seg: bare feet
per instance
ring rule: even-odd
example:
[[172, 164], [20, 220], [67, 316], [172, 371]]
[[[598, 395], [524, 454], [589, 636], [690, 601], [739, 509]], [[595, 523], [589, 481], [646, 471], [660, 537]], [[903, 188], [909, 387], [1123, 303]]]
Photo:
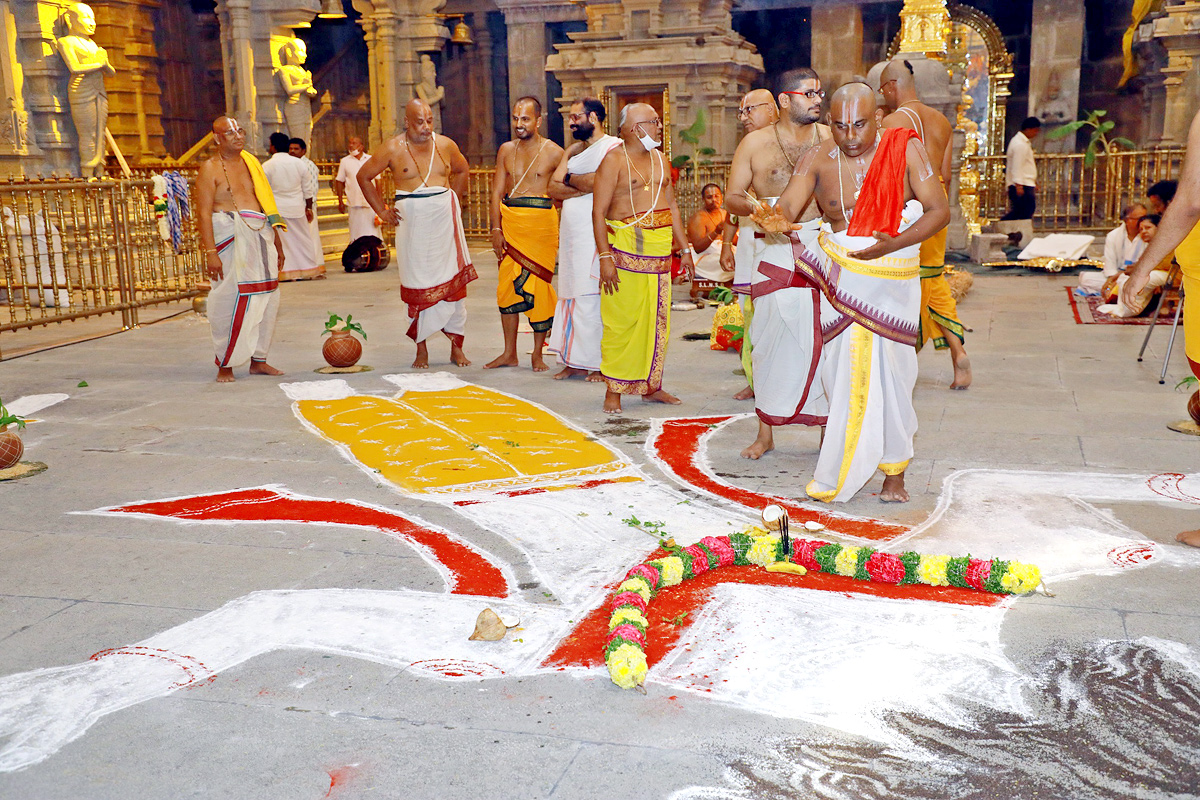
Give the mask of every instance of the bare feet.
[[1183, 531], [1176, 536], [1176, 540], [1180, 543], [1194, 547], [1200, 547], [1200, 530]]
[[519, 359], [515, 352], [510, 353], [506, 351], [496, 358], [486, 364], [483, 369], [491, 369], [507, 367], [514, 367], [519, 365]]
[[604, 382], [604, 378], [598, 369], [589, 373], [585, 380], [588, 382]]
[[963, 354], [954, 360], [954, 379], [949, 388], [953, 390], [964, 390], [968, 388], [972, 381], [972, 374], [969, 360], [964, 352]]
[[452, 344], [451, 351], [451, 360], [454, 365], [461, 367], [469, 366], [471, 363], [467, 358], [462, 348], [456, 345]]
[[904, 486], [904, 472], [897, 475], [887, 475], [884, 480], [882, 489], [880, 493], [880, 500], [883, 502], [894, 502], [899, 503], [908, 502], [910, 498]]
[[548, 371], [549, 367], [545, 362], [540, 352], [536, 350], [531, 359], [531, 363], [532, 369], [535, 373]]
[[420, 369], [427, 369], [429, 362], [428, 348], [425, 342], [417, 343], [417, 350], [415, 359], [412, 365], [413, 368]]
[[235, 381], [235, 379], [232, 368], [224, 367], [219, 367], [216, 382], [223, 383], [230, 383]]
[[552, 377], [556, 380], [563, 380], [576, 377], [583, 377], [588, 375], [588, 370], [569, 367], [566, 367]]
[[654, 402], [675, 405], [681, 404], [681, 400], [661, 389], [657, 391], [641, 397], [644, 402]]
[[607, 389], [603, 407], [604, 412], [608, 414], [616, 414], [621, 413], [622, 409], [621, 404], [621, 394]]
[[732, 399], [741, 400], [753, 399], [755, 395], [753, 388], [748, 385], [734, 395]]
[[254, 375], [280, 376], [286, 374], [282, 371], [270, 365], [265, 361], [256, 361], [252, 360], [249, 369], [249, 374]]
[[765, 454], [773, 450], [773, 433], [771, 426], [759, 419], [759, 429], [757, 437], [753, 443], [741, 452], [741, 457], [753, 460], [758, 460]]

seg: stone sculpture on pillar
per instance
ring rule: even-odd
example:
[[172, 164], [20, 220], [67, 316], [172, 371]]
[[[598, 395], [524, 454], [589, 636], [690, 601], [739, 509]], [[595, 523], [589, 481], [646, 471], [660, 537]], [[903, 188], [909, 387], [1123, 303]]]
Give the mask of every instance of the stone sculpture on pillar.
[[68, 88], [68, 102], [77, 133], [81, 176], [89, 178], [98, 178], [104, 176], [105, 134], [108, 112], [108, 102], [104, 81], [105, 75], [114, 75], [115, 71], [108, 59], [107, 52], [90, 38], [96, 31], [94, 11], [85, 3], [76, 3], [63, 14], [68, 33], [56, 40], [57, 47], [70, 73]]
[[295, 138], [302, 138], [307, 142], [311, 140], [312, 117], [310, 97], [317, 95], [311, 72], [303, 68], [303, 64], [306, 59], [306, 46], [302, 39], [294, 38], [285, 43], [281, 50], [281, 65], [277, 71], [279, 78], [287, 97], [284, 109], [284, 117], [289, 136]]
[[435, 131], [442, 130], [440, 108], [445, 96], [445, 88], [437, 85], [436, 67], [429, 55], [423, 53], [420, 58], [420, 68], [421, 78], [416, 87], [417, 96], [430, 107], [433, 113], [433, 122]]

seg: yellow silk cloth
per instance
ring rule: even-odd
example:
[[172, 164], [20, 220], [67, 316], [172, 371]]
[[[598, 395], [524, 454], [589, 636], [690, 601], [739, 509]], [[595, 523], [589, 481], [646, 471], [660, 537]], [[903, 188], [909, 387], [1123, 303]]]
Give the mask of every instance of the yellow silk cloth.
[[294, 406], [299, 416], [320, 435], [346, 449], [358, 463], [410, 494], [432, 494], [498, 490], [535, 486], [580, 477], [611, 476], [630, 466], [623, 457], [585, 431], [575, 428], [543, 407], [498, 391], [472, 385], [437, 391], [408, 391], [394, 399], [363, 395], [324, 400], [297, 400]]
[[275, 200], [264, 170], [258, 159], [251, 154], [243, 150], [241, 154], [243, 160], [247, 167], [251, 177], [253, 189], [262, 211], [266, 215], [269, 225], [287, 231], [287, 226], [278, 211]]
[[[557, 302], [556, 293], [551, 283], [554, 273], [558, 247], [559, 226], [557, 210], [552, 207], [545, 208], [522, 205], [510, 205], [507, 197], [501, 208], [501, 225], [506, 244], [506, 252], [499, 265], [499, 280], [497, 288], [497, 301], [501, 314], [526, 313], [534, 332], [550, 331]], [[517, 198], [514, 203], [528, 198]]]
[[601, 293], [601, 316], [603, 327], [601, 346], [601, 372], [610, 391], [625, 394], [651, 394], [661, 389], [665, 354], [669, 333], [671, 289], [670, 282], [670, 261], [672, 242], [672, 227], [670, 210], [655, 210], [634, 224], [635, 216], [618, 222], [608, 221], [609, 240], [620, 282], [615, 294]]
[[1184, 295], [1193, 298], [1191, 302], [1184, 304], [1183, 317], [1183, 324], [1185, 340], [1185, 354], [1190, 361], [1200, 363], [1200, 303], [1195, 299], [1200, 297], [1200, 225], [1197, 225], [1175, 250], [1175, 259], [1180, 265], [1183, 277], [1183, 287]]
[[948, 229], [943, 228], [939, 233], [922, 243], [920, 248], [921, 304], [919, 323], [919, 333], [916, 347], [918, 352], [927, 341], [932, 340], [936, 350], [946, 349], [949, 345], [943, 330], [957, 337], [961, 342], [965, 340], [965, 327], [957, 317], [957, 307], [944, 274], [944, 264]]

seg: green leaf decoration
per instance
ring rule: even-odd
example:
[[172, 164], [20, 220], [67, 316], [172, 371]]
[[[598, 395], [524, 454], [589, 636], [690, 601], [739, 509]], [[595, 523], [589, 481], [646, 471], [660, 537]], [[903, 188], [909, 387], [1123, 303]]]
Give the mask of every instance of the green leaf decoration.
[[3, 404], [3, 400], [0, 400], [0, 430], [9, 425], [15, 425], [20, 429], [25, 428], [26, 424], [23, 418], [10, 412]]
[[687, 128], [680, 131], [680, 138], [684, 141], [694, 146], [698, 145], [700, 139], [704, 134], [706, 130], [706, 116], [703, 108], [698, 108], [695, 121]]
[[77, 384], [77, 388], [84, 388], [89, 386], [88, 382], [86, 380], [82, 380]]

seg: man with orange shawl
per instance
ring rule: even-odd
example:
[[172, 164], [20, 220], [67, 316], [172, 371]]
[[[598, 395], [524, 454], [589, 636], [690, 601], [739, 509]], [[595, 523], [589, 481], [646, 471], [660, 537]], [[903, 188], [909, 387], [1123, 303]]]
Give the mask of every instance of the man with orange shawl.
[[255, 157], [244, 151], [245, 134], [235, 119], [225, 116], [215, 119], [212, 128], [217, 153], [202, 165], [197, 178], [197, 223], [208, 275], [213, 285], [208, 297], [208, 315], [216, 354], [217, 382], [233, 382], [233, 368], [250, 360], [250, 374], [281, 375], [281, 371], [269, 365], [266, 360], [272, 339], [279, 305], [278, 276], [283, 264], [283, 249], [278, 232], [287, 228], [275, 205], [275, 201], [262, 166]]
[[828, 423], [814, 477], [805, 490], [811, 497], [825, 501], [848, 501], [879, 469], [886, 474], [880, 494], [883, 501], [907, 502], [904, 474], [912, 455], [917, 421], [911, 398], [917, 374], [916, 345], [920, 308], [919, 245], [946, 225], [949, 219], [948, 202], [923, 146], [912, 130], [897, 128], [877, 132], [875, 92], [864, 83], [849, 83], [834, 92], [830, 107], [833, 138], [807, 150], [774, 210], [760, 208], [753, 217], [764, 230], [782, 232], [796, 227], [794, 221], [814, 196], [825, 214], [816, 243], [796, 247], [796, 277], [818, 286], [823, 294], [820, 321], [825, 354], [820, 376], [829, 405]]

